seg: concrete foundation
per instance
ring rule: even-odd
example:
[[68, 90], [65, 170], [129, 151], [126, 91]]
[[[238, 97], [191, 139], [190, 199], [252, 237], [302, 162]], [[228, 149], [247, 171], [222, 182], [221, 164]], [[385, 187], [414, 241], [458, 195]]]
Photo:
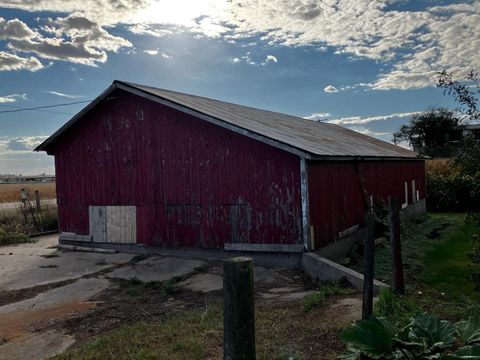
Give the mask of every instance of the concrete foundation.
[[[302, 259], [302, 269], [307, 274], [316, 282], [325, 281], [337, 281], [345, 279], [354, 287], [360, 290], [363, 290], [363, 274], [357, 272], [351, 269], [338, 264], [328, 259], [322, 257], [314, 253], [304, 253]], [[375, 280], [374, 283], [374, 288], [377, 292], [382, 287], [389, 287], [385, 284]]]
[[354, 230], [341, 235], [338, 240], [327, 245], [313, 252], [320, 256], [334, 261], [338, 261], [346, 257], [350, 257], [357, 251], [359, 242], [362, 242], [365, 236], [365, 229], [361, 227], [360, 229], [358, 225], [353, 228]]
[[412, 204], [410, 204], [405, 208], [400, 211], [401, 221], [409, 221], [420, 218], [426, 215], [426, 199], [422, 199], [417, 202]]
[[193, 258], [211, 260], [223, 260], [229, 258], [240, 256], [245, 256], [253, 258], [255, 265], [270, 267], [279, 267], [297, 269], [301, 269], [302, 253], [298, 252], [288, 252], [284, 253], [278, 252], [238, 251], [227, 251], [220, 249], [181, 248], [172, 248], [148, 247], [143, 245], [135, 244], [94, 243], [92, 242], [74, 241], [61, 239], [59, 241], [61, 245], [66, 245], [84, 247], [90, 247], [98, 249], [109, 249], [121, 252], [141, 254], [149, 254], [180, 257], [183, 258]]

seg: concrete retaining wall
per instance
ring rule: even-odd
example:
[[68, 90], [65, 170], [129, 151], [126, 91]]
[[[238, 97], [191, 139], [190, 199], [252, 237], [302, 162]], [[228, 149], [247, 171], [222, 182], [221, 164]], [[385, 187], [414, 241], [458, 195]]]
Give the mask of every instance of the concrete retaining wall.
[[[332, 261], [322, 257], [314, 253], [304, 253], [302, 259], [302, 268], [306, 274], [310, 276], [312, 280], [316, 282], [327, 281], [337, 281], [345, 278], [352, 286], [360, 290], [363, 290], [363, 274], [362, 274], [351, 269], [338, 264]], [[375, 279], [374, 284], [374, 290], [378, 292], [379, 288], [389, 286]]]
[[420, 218], [426, 215], [426, 199], [422, 199], [417, 202], [409, 205], [405, 208], [400, 211], [401, 221], [410, 221], [414, 219]]

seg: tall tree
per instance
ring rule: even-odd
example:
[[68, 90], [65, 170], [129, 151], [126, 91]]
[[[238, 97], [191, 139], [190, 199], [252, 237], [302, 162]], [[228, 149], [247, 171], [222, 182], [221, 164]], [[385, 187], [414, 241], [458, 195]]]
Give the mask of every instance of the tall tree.
[[422, 156], [439, 157], [449, 157], [453, 155], [457, 147], [452, 141], [457, 137], [461, 138], [461, 127], [459, 123], [459, 119], [455, 117], [452, 111], [444, 108], [435, 108], [420, 114], [413, 115], [409, 123], [401, 126], [397, 132], [395, 132], [393, 140], [395, 144], [404, 141], [408, 141], [413, 148]]
[[464, 119], [480, 120], [480, 110], [478, 102], [478, 97], [480, 93], [480, 80], [479, 73], [473, 70], [471, 70], [461, 81], [455, 78], [452, 72], [448, 72], [444, 70], [438, 73], [438, 79], [437, 86], [444, 89], [444, 94], [452, 95], [457, 103], [458, 105], [457, 111], [463, 115], [462, 121]]

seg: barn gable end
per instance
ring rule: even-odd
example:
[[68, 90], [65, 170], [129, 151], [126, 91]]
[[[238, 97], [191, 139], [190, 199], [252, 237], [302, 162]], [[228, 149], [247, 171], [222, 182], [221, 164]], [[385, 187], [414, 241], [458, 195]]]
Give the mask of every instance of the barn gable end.
[[61, 231], [90, 236], [89, 207], [109, 206], [113, 207], [136, 206], [136, 219], [137, 243], [162, 246], [223, 247], [225, 243], [289, 244], [301, 244], [301, 209], [299, 157], [226, 129], [211, 124], [179, 111], [117, 89], [109, 98], [87, 113], [81, 123], [70, 129], [50, 150], [55, 156], [60, 226]]

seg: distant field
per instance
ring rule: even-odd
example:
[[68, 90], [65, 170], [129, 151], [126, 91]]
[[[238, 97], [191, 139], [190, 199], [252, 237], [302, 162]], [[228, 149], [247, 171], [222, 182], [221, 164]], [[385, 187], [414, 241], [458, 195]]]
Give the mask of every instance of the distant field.
[[56, 190], [54, 181], [47, 183], [39, 183], [17, 184], [0, 184], [0, 203], [20, 201], [20, 192], [22, 188], [26, 188], [28, 192], [30, 201], [34, 199], [34, 192], [38, 189], [41, 199], [51, 199], [56, 198]]

